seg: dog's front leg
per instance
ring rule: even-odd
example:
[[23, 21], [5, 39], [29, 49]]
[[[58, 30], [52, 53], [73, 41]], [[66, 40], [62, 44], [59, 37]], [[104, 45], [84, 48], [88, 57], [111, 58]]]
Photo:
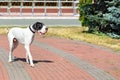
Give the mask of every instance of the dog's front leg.
[[[25, 45], [26, 55], [26, 57], [30, 57], [29, 58], [29, 59], [31, 67], [34, 67], [32, 56], [30, 52], [29, 45]], [[28, 55], [29, 56], [27, 56], [27, 55]], [[27, 58], [27, 60], [28, 60], [28, 59]]]

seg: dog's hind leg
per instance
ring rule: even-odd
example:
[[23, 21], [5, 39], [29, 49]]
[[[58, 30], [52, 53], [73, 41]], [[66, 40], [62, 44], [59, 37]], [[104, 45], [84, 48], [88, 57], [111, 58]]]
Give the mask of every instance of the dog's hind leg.
[[9, 54], [9, 58], [8, 62], [12, 62], [12, 56], [13, 50], [17, 47], [18, 43], [16, 39], [16, 41], [13, 40], [16, 38], [14, 38], [10, 40], [10, 44], [9, 45], [10, 49]]
[[12, 53], [14, 49], [13, 41], [11, 41], [9, 45], [10, 48], [9, 53], [9, 58], [8, 62], [12, 62]]

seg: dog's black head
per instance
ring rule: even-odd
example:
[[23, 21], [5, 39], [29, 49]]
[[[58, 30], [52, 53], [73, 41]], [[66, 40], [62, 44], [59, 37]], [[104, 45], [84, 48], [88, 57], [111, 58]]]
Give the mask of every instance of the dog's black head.
[[36, 31], [37, 31], [41, 34], [45, 34], [46, 33], [48, 29], [44, 24], [40, 22], [37, 22], [33, 24], [32, 28]]
[[33, 29], [37, 31], [42, 29], [42, 28], [44, 24], [40, 22], [35, 22], [37, 23], [34, 23], [32, 27], [33, 27]]

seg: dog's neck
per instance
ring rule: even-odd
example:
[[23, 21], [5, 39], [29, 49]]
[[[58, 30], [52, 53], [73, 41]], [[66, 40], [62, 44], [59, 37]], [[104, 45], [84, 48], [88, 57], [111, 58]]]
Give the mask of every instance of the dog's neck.
[[35, 33], [35, 30], [33, 30], [32, 26], [33, 25], [29, 26], [30, 31], [33, 33]]

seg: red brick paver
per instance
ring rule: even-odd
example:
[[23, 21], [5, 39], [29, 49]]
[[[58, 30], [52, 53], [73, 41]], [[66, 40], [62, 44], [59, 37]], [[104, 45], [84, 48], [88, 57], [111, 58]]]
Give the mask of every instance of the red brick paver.
[[[31, 50], [35, 65], [34, 69], [33, 67], [32, 69], [25, 61], [25, 51], [23, 45], [19, 45], [17, 49], [14, 52], [14, 57], [15, 55], [17, 59], [18, 57], [18, 60], [17, 60], [24, 68], [31, 77], [32, 80], [96, 80], [95, 78], [84, 70], [81, 69], [74, 64], [72, 63], [68, 60], [60, 56], [55, 54], [52, 52], [45, 49], [43, 49], [33, 44], [31, 46]], [[111, 52], [103, 50], [102, 49], [79, 42], [63, 39], [47, 37], [48, 38], [41, 38], [40, 36], [36, 36], [35, 39], [36, 40], [41, 42], [46, 43], [59, 49], [61, 49], [74, 55], [88, 62], [110, 74], [119, 80], [120, 78], [119, 69], [120, 71], [119, 59], [120, 61], [120, 56]], [[6, 35], [0, 35], [0, 47], [4, 48], [7, 51], [9, 51], [9, 48], [7, 39]], [[1, 62], [0, 65], [3, 66], [4, 70], [5, 70], [4, 66]], [[3, 74], [7, 74], [7, 72], [8, 71], [5, 71], [6, 73]], [[0, 76], [0, 80], [1, 78], [3, 76]], [[1, 75], [1, 71], [0, 73]], [[5, 80], [4, 78], [3, 80]]]
[[[15, 49], [14, 53], [13, 53], [16, 58], [18, 58], [18, 60], [23, 66], [31, 77], [32, 80], [90, 80], [88, 79], [92, 80], [96, 80], [93, 77], [83, 70], [82, 70], [76, 66], [65, 59], [57, 55], [56, 55], [53, 53], [43, 49], [41, 49], [34, 45], [31, 45], [31, 52], [33, 53], [32, 55], [34, 60], [35, 66], [36, 67], [32, 68], [25, 62], [25, 53], [24, 46], [22, 45], [20, 45], [16, 48], [18, 49]], [[1, 44], [0, 46], [4, 48], [8, 51], [9, 50], [7, 38], [6, 36], [0, 36], [1, 39], [5, 39], [2, 41], [0, 39], [0, 44]]]
[[9, 78], [6, 70], [3, 63], [0, 61], [0, 80], [9, 80]]
[[[9, 80], [8, 74], [3, 63], [2, 62], [1, 60], [0, 63], [0, 80]], [[1, 38], [0, 43], [0, 47], [1, 45], [1, 44], [3, 41], [4, 40], [4, 36], [1, 36], [0, 34], [0, 40]]]
[[58, 48], [66, 51], [73, 54], [74, 55], [88, 62], [101, 69], [117, 78], [119, 80], [120, 80], [120, 55], [118, 54], [116, 54], [112, 52], [111, 51], [106, 49], [102, 49], [99, 47], [94, 45], [90, 45], [90, 44], [78, 41], [67, 40], [63, 39], [53, 38], [41, 38], [37, 37], [39, 41], [40, 40], [42, 42], [49, 44]]

